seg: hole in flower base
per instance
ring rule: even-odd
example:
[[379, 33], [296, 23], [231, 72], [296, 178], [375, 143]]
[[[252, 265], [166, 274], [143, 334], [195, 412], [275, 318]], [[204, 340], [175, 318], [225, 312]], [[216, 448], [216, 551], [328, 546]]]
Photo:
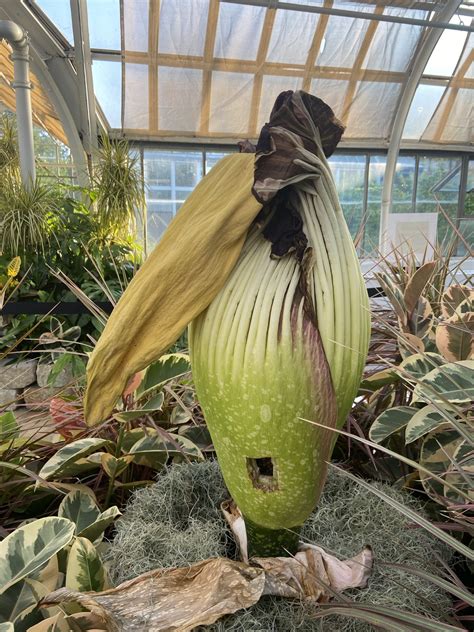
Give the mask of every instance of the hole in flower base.
[[270, 492], [278, 490], [278, 483], [276, 469], [274, 461], [271, 457], [263, 457], [261, 458], [247, 458], [247, 467], [253, 486], [265, 492]]

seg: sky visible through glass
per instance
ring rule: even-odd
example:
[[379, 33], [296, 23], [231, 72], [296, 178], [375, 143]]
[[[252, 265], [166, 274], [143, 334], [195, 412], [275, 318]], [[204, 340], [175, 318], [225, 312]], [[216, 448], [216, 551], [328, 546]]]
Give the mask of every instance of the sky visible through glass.
[[[87, 0], [90, 43], [92, 49], [121, 50], [120, 17], [120, 7], [119, 0]], [[122, 80], [121, 64], [109, 61], [93, 61], [93, 75], [95, 91], [99, 103], [111, 127], [120, 129], [122, 122], [121, 84]], [[444, 92], [444, 86], [427, 84], [422, 81], [419, 85], [412, 103], [405, 127], [404, 138], [418, 140], [432, 117]], [[426, 67], [424, 76], [450, 77], [455, 69], [465, 44], [466, 34], [458, 31], [444, 31]], [[72, 45], [73, 35], [69, 0], [36, 0], [39, 6], [59, 29]], [[143, 3], [129, 4], [127, 12], [131, 9], [143, 11]], [[454, 16], [450, 22], [458, 24], [462, 23], [461, 16]], [[216, 53], [222, 52], [221, 44]], [[326, 38], [331, 37], [328, 31]]]

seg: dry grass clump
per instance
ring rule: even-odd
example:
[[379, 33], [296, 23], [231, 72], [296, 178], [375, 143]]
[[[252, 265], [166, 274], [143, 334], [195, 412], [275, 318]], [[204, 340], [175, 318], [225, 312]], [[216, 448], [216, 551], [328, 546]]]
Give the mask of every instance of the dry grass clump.
[[[377, 562], [404, 564], [435, 573], [439, 571], [438, 556], [448, 558], [445, 547], [420, 528], [408, 526], [405, 518], [379, 498], [337, 472], [330, 472], [319, 506], [303, 527], [302, 538], [319, 545], [341, 557], [352, 557], [367, 543], [372, 546], [377, 561], [368, 588], [346, 592], [345, 596], [355, 601], [399, 608], [437, 618], [446, 613], [450, 606], [450, 599], [435, 586], [405, 571], [387, 569]], [[154, 568], [185, 565], [214, 556], [235, 557], [235, 550], [218, 506], [228, 496], [217, 462], [207, 462], [175, 465], [160, 474], [157, 484], [136, 492], [117, 525], [117, 532], [108, 554], [113, 580], [119, 583]], [[268, 597], [248, 610], [236, 613], [207, 628], [215, 632], [227, 631], [240, 632], [304, 632], [318, 630], [336, 632], [364, 632], [375, 629], [363, 622], [335, 616], [314, 620], [314, 610], [304, 604]], [[386, 484], [373, 483], [388, 495], [418, 510], [423, 508], [414, 498]]]

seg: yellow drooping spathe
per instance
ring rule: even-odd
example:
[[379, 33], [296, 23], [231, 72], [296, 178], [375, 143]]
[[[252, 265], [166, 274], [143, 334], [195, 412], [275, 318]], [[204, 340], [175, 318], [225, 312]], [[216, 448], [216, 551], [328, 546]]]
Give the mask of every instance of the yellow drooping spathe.
[[146, 367], [160, 356], [176, 341], [188, 324], [208, 306], [224, 284], [240, 255], [249, 227], [262, 208], [251, 192], [254, 178], [254, 153], [241, 153], [223, 158], [198, 185], [170, 224], [160, 242], [127, 288], [113, 312], [89, 360], [87, 371], [88, 386], [84, 405], [87, 424], [93, 425], [105, 420], [110, 413], [124, 390], [130, 376]]

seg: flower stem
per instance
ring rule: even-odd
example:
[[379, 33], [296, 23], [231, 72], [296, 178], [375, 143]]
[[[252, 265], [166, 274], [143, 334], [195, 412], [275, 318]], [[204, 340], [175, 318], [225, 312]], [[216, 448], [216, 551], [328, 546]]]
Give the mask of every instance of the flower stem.
[[295, 527], [291, 530], [287, 529], [274, 530], [257, 525], [244, 517], [246, 527], [248, 546], [248, 552], [249, 558], [254, 557], [290, 557], [296, 554], [298, 548], [300, 527]]

